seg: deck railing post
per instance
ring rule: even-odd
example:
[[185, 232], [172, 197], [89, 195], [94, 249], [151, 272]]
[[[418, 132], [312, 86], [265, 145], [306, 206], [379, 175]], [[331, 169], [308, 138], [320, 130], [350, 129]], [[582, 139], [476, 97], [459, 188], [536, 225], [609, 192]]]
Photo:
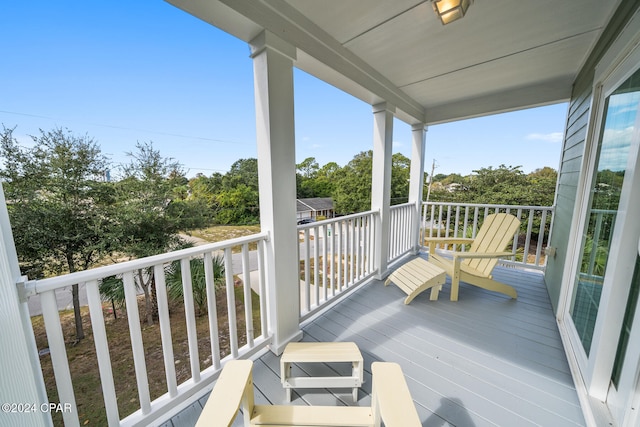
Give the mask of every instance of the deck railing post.
[[377, 221], [379, 226], [375, 244], [376, 250], [376, 258], [377, 278], [381, 279], [386, 276], [389, 250], [390, 220], [390, 195], [392, 156], [393, 113], [395, 108], [386, 102], [373, 106], [374, 123], [373, 140], [372, 179], [371, 210], [378, 211]]
[[269, 233], [269, 239], [266, 244], [265, 259], [267, 296], [269, 303], [270, 326], [273, 337], [270, 349], [279, 355], [289, 341], [301, 339], [302, 335], [299, 325], [299, 299], [300, 289], [298, 275], [299, 268], [296, 254], [299, 245], [296, 224], [296, 177], [293, 87], [293, 61], [296, 56], [296, 49], [272, 33], [265, 30], [250, 42], [254, 69], [254, 84], [256, 111], [256, 128], [260, 209], [260, 222], [262, 230]]
[[412, 125], [412, 147], [410, 171], [409, 202], [415, 205], [413, 209], [411, 227], [411, 236], [412, 254], [418, 254], [421, 248], [420, 233], [422, 206], [424, 182], [424, 164], [426, 127], [423, 122]]

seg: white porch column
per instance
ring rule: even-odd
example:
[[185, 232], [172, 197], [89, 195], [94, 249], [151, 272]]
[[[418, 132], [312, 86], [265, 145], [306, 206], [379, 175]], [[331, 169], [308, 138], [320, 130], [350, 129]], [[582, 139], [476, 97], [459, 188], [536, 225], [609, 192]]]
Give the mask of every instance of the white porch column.
[[2, 410], [0, 417], [9, 425], [34, 426], [51, 426], [52, 422], [49, 412], [40, 410], [42, 404], [48, 403], [37, 350], [26, 303], [20, 302], [16, 284], [20, 277], [19, 268], [3, 192], [0, 183], [0, 324], [3, 330], [0, 334], [0, 404], [35, 404], [35, 412], [28, 412], [13, 413]]
[[412, 226], [412, 236], [413, 255], [418, 254], [420, 250], [422, 242], [420, 242], [420, 230], [422, 207], [424, 180], [424, 167], [425, 139], [426, 129], [424, 123], [412, 124], [412, 148], [410, 172], [409, 203], [415, 204], [415, 208]]
[[298, 240], [296, 224], [296, 179], [293, 88], [293, 60], [297, 54], [295, 48], [271, 33], [265, 31], [250, 42], [253, 58], [259, 186], [260, 213], [261, 229], [269, 233], [265, 256], [269, 327], [273, 337], [271, 348], [274, 353], [280, 354], [289, 341], [301, 339], [302, 335], [299, 325], [299, 303], [300, 283], [298, 275]]
[[374, 121], [373, 142], [372, 179], [371, 209], [379, 211], [377, 226], [375, 264], [378, 269], [377, 279], [383, 279], [387, 274], [387, 266], [389, 249], [390, 205], [392, 159], [393, 114], [396, 108], [387, 103], [382, 103], [373, 106]]

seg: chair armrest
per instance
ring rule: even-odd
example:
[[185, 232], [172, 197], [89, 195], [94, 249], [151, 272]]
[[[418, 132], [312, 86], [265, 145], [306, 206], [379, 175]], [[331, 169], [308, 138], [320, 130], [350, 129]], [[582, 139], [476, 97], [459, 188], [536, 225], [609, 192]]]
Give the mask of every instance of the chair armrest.
[[451, 245], [460, 244], [469, 244], [473, 243], [474, 239], [468, 238], [460, 238], [438, 237], [430, 237], [425, 239], [427, 244], [429, 248], [429, 253], [431, 254], [435, 253], [436, 246], [439, 244], [444, 245], [453, 244]]
[[458, 244], [468, 244], [473, 243], [474, 239], [470, 238], [463, 238], [443, 237], [426, 237], [425, 240], [428, 243], [435, 243]]
[[232, 424], [242, 403], [244, 411], [249, 410], [249, 415], [253, 409], [252, 368], [253, 362], [249, 360], [231, 360], [225, 365], [210, 395], [197, 422], [196, 427], [227, 427]]
[[374, 415], [374, 425], [378, 425], [381, 418], [386, 427], [421, 427], [422, 425], [418, 415], [402, 371], [399, 365], [395, 363], [385, 362], [375, 362], [371, 364], [372, 370], [372, 407]]
[[515, 254], [512, 252], [505, 252], [487, 253], [465, 252], [456, 252], [453, 254], [454, 260], [455, 258], [466, 259], [479, 259], [498, 258], [506, 256], [512, 256]]

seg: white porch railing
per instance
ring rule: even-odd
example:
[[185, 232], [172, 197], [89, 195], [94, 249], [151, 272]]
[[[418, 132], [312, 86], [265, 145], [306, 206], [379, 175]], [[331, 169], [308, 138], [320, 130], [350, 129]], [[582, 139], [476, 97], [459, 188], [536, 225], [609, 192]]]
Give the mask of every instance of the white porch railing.
[[410, 251], [413, 247], [415, 239], [412, 225], [415, 215], [415, 203], [404, 203], [406, 204], [395, 205], [390, 207], [390, 221], [389, 250], [388, 254], [389, 262], [394, 261]]
[[300, 294], [300, 321], [306, 320], [329, 303], [364, 282], [373, 275], [376, 270], [374, 263], [375, 237], [377, 232], [375, 219], [377, 212], [371, 211], [298, 226], [298, 230], [300, 241], [298, 258], [300, 266], [301, 289]]
[[423, 202], [421, 237], [422, 245], [426, 237], [474, 237], [484, 218], [491, 213], [504, 212], [514, 214], [523, 224], [513, 241], [512, 248], [513, 256], [508, 259], [501, 259], [500, 264], [544, 270], [546, 266], [546, 257], [543, 251], [548, 244], [551, 232], [552, 217], [554, 211], [553, 207], [504, 205], [492, 204], [474, 204], [439, 202]]
[[[58, 393], [59, 401], [70, 404], [73, 411], [63, 413], [65, 426], [79, 426], [75, 394], [55, 294], [56, 290], [75, 284], [85, 284], [107, 419], [109, 425], [146, 426], [191, 400], [193, 396], [210, 385], [226, 360], [249, 356], [269, 345], [266, 298], [260, 298], [260, 334], [255, 337], [251, 291], [250, 271], [257, 269], [259, 295], [266, 295], [264, 277], [264, 247], [266, 233], [249, 236], [103, 267], [47, 279], [27, 282], [26, 295], [40, 295], [45, 325]], [[124, 284], [127, 313], [140, 409], [121, 420], [117, 402], [118, 396], [114, 383], [109, 346], [119, 343], [108, 343], [98, 281], [111, 276], [121, 277]], [[166, 393], [153, 400], [149, 388], [149, 375], [161, 375], [160, 373], [147, 371], [134, 277], [141, 269], [154, 276], [157, 296], [159, 321], [167, 389]], [[191, 378], [179, 384], [177, 380], [164, 268], [174, 261], [180, 262], [183, 288], [189, 359]], [[204, 259], [209, 332], [211, 347], [211, 366], [203, 369], [200, 362], [196, 321], [191, 274], [191, 262], [195, 257]], [[211, 257], [224, 252], [226, 300], [230, 349], [228, 355], [222, 354], [216, 305], [215, 280]], [[236, 319], [234, 260], [237, 270], [243, 271], [245, 330], [238, 330]], [[251, 252], [255, 266], [250, 267], [249, 244], [257, 244], [257, 250]], [[241, 247], [241, 254], [232, 255], [233, 247]]]

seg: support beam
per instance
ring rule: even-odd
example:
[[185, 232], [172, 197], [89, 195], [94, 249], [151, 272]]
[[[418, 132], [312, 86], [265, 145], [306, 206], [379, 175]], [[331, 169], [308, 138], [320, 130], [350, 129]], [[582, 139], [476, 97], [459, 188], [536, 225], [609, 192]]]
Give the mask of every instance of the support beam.
[[424, 182], [424, 169], [425, 139], [426, 129], [423, 123], [412, 125], [412, 148], [410, 172], [409, 203], [415, 204], [415, 209], [413, 214], [412, 229], [412, 243], [413, 249], [412, 251], [414, 255], [419, 253], [422, 243], [420, 240], [420, 232], [422, 205]]
[[0, 335], [0, 403], [23, 405], [29, 403], [34, 411], [2, 412], [0, 416], [8, 425], [35, 426], [53, 426], [49, 411], [41, 410], [43, 404], [48, 403], [37, 350], [26, 303], [20, 300], [16, 284], [20, 277], [20, 272], [1, 183], [0, 186], [0, 321], [3, 331]]
[[274, 353], [280, 354], [288, 342], [301, 339], [302, 335], [299, 325], [299, 298], [300, 288], [298, 274], [298, 239], [296, 225], [296, 179], [293, 84], [293, 63], [296, 53], [295, 48], [271, 33], [264, 31], [250, 42], [254, 68], [254, 82], [256, 113], [256, 126], [261, 230], [269, 233], [265, 254], [269, 330], [273, 336], [271, 348]]
[[377, 279], [383, 279], [387, 275], [388, 253], [389, 255], [390, 199], [392, 160], [393, 114], [396, 108], [387, 103], [382, 103], [373, 106], [374, 123], [373, 140], [372, 179], [371, 210], [379, 211], [375, 247], [376, 245], [375, 264], [378, 270]]

